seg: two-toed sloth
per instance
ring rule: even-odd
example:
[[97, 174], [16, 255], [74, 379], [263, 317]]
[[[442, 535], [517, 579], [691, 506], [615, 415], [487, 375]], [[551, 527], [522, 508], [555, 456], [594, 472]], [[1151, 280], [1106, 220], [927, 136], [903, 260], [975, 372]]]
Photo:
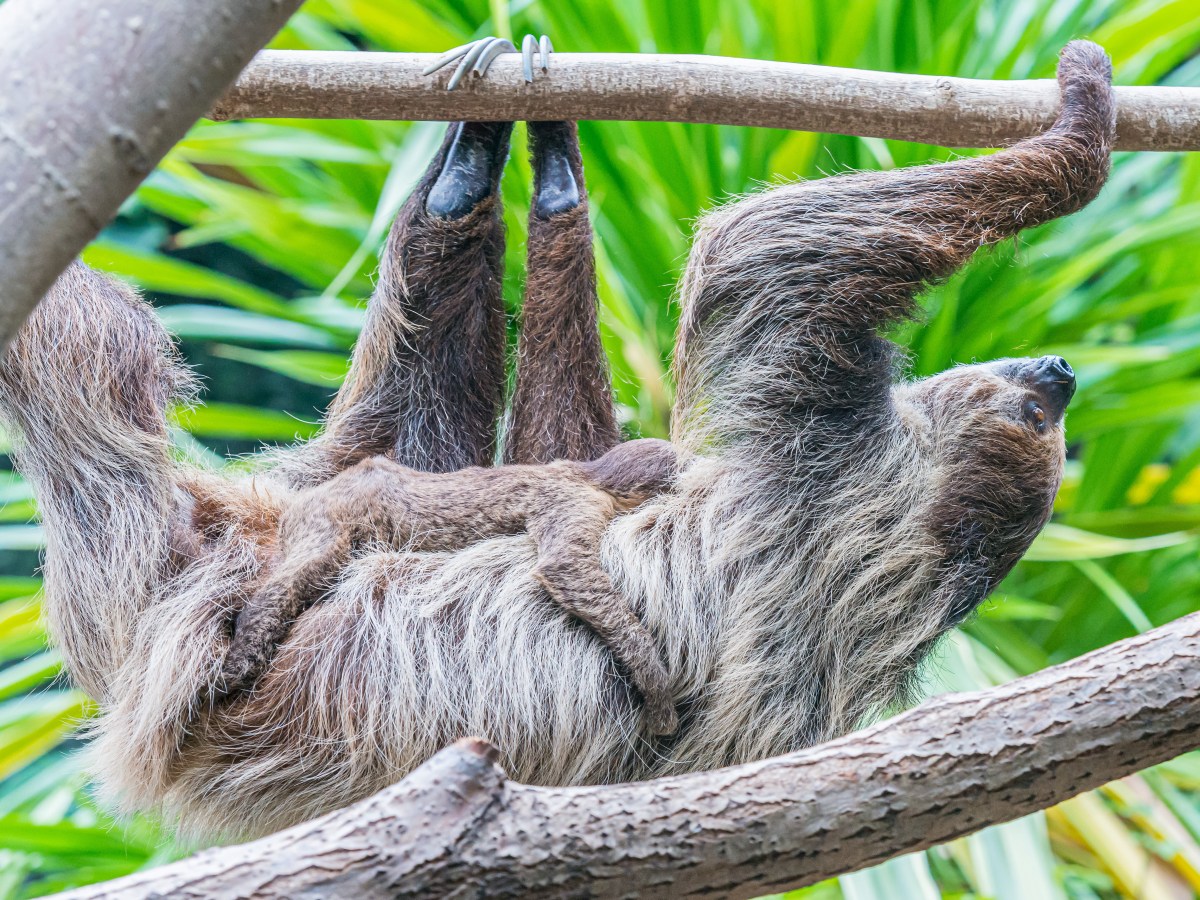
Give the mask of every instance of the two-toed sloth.
[[[671, 440], [695, 459], [667, 491], [612, 521], [598, 548], [607, 573], [650, 631], [665, 662], [681, 724], [670, 738], [652, 737], [640, 701], [600, 639], [550, 600], [534, 576], [535, 544], [527, 533], [494, 537], [448, 553], [364, 548], [294, 625], [255, 691], [210, 704], [242, 598], [272, 565], [277, 515], [288, 497], [376, 454], [431, 473], [492, 464], [504, 383], [505, 329], [500, 291], [503, 238], [497, 185], [510, 125], [457, 124], [394, 224], [351, 372], [318, 439], [275, 457], [248, 480], [195, 470], [172, 456], [164, 410], [191, 387], [156, 316], [132, 291], [77, 264], [60, 278], [9, 350], [0, 379], [7, 416], [19, 434], [18, 464], [35, 487], [47, 533], [45, 608], [72, 677], [100, 703], [87, 758], [105, 796], [124, 809], [157, 809], [194, 829], [258, 834], [340, 806], [392, 783], [451, 740], [476, 733], [498, 745], [505, 770], [523, 782], [573, 784], [638, 779], [753, 760], [832, 738], [907, 697], [916, 665], [946, 631], [967, 616], [1018, 560], [1049, 515], [1064, 461], [1063, 414], [1075, 381], [1058, 357], [963, 366], [917, 382], [897, 377], [899, 352], [880, 332], [915, 314], [917, 293], [960, 268], [978, 248], [1079, 208], [1095, 196], [1107, 176], [1115, 120], [1108, 59], [1096, 45], [1072, 42], [1060, 57], [1061, 113], [1051, 130], [994, 155], [883, 173], [860, 173], [777, 187], [726, 204], [701, 222], [681, 288], [682, 314], [674, 362], [678, 393]], [[596, 321], [593, 263], [582, 168], [572, 125], [532, 125], [535, 184], [517, 379], [503, 455], [510, 463], [596, 458], [618, 441]]]

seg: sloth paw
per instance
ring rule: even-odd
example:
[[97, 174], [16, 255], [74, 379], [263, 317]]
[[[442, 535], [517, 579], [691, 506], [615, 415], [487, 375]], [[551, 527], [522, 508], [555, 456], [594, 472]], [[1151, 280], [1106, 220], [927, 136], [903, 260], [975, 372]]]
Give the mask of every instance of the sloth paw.
[[[449, 50], [423, 70], [422, 75], [430, 75], [457, 61], [457, 65], [447, 85], [447, 90], [455, 90], [468, 75], [484, 76], [494, 60], [503, 53], [518, 52], [510, 40], [488, 36]], [[525, 82], [533, 82], [535, 63], [544, 72], [548, 71], [550, 53], [554, 51], [549, 36], [543, 35], [538, 39], [529, 33], [523, 40], [521, 50]]]
[[581, 193], [572, 164], [579, 164], [578, 135], [574, 123], [562, 121], [529, 122], [529, 130], [532, 142], [535, 189], [533, 208], [538, 218], [547, 219], [578, 207], [581, 202]]
[[[618, 657], [627, 665], [635, 686], [642, 695], [644, 723], [653, 736], [666, 736], [675, 733], [679, 726], [678, 714], [675, 707], [668, 674], [657, 654], [657, 650], [650, 650], [654, 658], [646, 658], [642, 654], [632, 655], [618, 653]], [[649, 633], [644, 635], [649, 641]]]
[[647, 698], [645, 708], [645, 717], [650, 733], [655, 736], [668, 736], [673, 734], [678, 730], [679, 724], [678, 714], [673, 704], [668, 700], [652, 702]]
[[237, 694], [245, 692], [252, 688], [256, 678], [257, 667], [249, 656], [241, 656], [231, 653], [227, 657], [215, 682], [210, 689], [210, 695], [213, 702], [218, 703], [228, 700]]
[[450, 127], [458, 129], [443, 166], [426, 200], [426, 211], [438, 219], [452, 220], [466, 216], [496, 190], [507, 157], [512, 126], [512, 122], [465, 122]]
[[250, 692], [269, 663], [269, 658], [259, 649], [259, 645], [243, 636], [235, 636], [228, 650], [215, 680], [209, 689], [209, 697], [214, 704], [219, 704], [229, 700], [239, 694]]

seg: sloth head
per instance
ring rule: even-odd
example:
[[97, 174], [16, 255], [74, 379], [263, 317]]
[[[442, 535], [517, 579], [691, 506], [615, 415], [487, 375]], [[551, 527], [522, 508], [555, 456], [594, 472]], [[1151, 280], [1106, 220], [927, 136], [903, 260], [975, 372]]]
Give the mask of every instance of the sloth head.
[[957, 603], [951, 617], [961, 618], [1010, 571], [1048, 520], [1062, 476], [1065, 457], [1063, 422], [1065, 410], [1075, 390], [1075, 375], [1062, 357], [1047, 356], [1036, 359], [1008, 359], [951, 369], [936, 376], [900, 387], [900, 397], [916, 412], [924, 446], [937, 464], [931, 467], [929, 528], [943, 547], [950, 580], [957, 582], [964, 597], [961, 609]]

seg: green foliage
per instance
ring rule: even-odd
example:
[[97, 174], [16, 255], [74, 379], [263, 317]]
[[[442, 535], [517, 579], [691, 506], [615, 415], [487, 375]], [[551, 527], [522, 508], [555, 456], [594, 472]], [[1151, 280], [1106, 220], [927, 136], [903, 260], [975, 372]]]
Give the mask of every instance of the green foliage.
[[[1079, 372], [1080, 389], [1069, 416], [1070, 464], [1053, 523], [984, 611], [951, 641], [934, 666], [943, 688], [979, 687], [1047, 666], [1200, 607], [1200, 205], [1200, 155], [1122, 154], [1102, 196], [1084, 212], [986, 254], [927, 298], [925, 321], [901, 331], [917, 376], [976, 359], [1061, 352]], [[116, 223], [87, 252], [88, 261], [140, 283], [162, 304], [163, 318], [213, 379], [212, 403], [178, 415], [180, 451], [219, 464], [212, 450], [311, 435], [318, 405], [341, 380], [388, 223], [436, 147], [443, 126], [429, 123], [276, 120], [199, 124], [150, 177]], [[1057, 49], [1074, 36], [1092, 36], [1113, 54], [1119, 84], [1200, 84], [1200, 21], [1190, 0], [711, 0], [666, 4], [644, 0], [515, 0], [311, 0], [274, 43], [288, 48], [434, 51], [486, 34], [549, 33], [560, 50], [707, 53], [907, 72], [1017, 79], [1052, 76]], [[667, 369], [674, 324], [671, 290], [685, 256], [691, 223], [707, 206], [775, 179], [917, 164], [953, 156], [940, 148], [842, 136], [674, 124], [584, 123], [581, 129], [595, 224], [604, 338], [628, 432], [665, 435], [671, 398]], [[1039, 815], [789, 896], [812, 899], [914, 897], [1081, 898], [1182, 896], [1200, 887], [1200, 761], [1186, 757]], [[0, 896], [31, 896], [121, 874], [175, 852], [144, 823], [116, 827], [90, 804], [64, 743], [88, 702], [55, 676], [59, 663], [38, 628], [29, 578], [0, 581], [0, 848]], [[507, 303], [519, 310], [529, 173], [521, 131], [503, 184], [509, 239]], [[18, 478], [0, 481], [0, 551], [26, 551], [40, 542], [28, 492]], [[266, 384], [275, 394], [246, 396]]]

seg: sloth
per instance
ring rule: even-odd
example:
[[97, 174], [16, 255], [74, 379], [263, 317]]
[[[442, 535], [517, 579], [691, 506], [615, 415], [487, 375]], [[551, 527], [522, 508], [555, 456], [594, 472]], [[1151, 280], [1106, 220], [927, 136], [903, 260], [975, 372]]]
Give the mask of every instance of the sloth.
[[216, 695], [222, 698], [253, 687], [292, 622], [333, 584], [357, 546], [388, 546], [413, 552], [456, 549], [490, 536], [527, 532], [537, 545], [537, 563], [531, 574], [552, 600], [590, 626], [611, 650], [645, 700], [650, 734], [667, 735], [677, 729], [678, 717], [668, 690], [667, 674], [651, 636], [623, 597], [616, 593], [598, 558], [599, 541], [614, 515], [628, 511], [668, 488], [678, 471], [678, 459], [672, 444], [652, 438], [623, 442], [593, 462], [559, 461], [547, 464], [468, 468], [451, 473], [430, 473], [408, 468], [383, 455], [366, 459], [324, 483], [300, 491], [290, 498], [278, 521], [279, 561], [239, 611]]
[[[34, 486], [46, 531], [44, 609], [71, 677], [98, 702], [86, 754], [102, 800], [120, 810], [154, 810], [194, 835], [258, 835], [345, 805], [395, 781], [453, 739], [473, 733], [493, 742], [510, 777], [537, 784], [593, 784], [658, 777], [756, 760], [822, 742], [910, 700], [918, 665], [947, 631], [965, 619], [1018, 560], [1049, 516], [1064, 464], [1063, 414], [1075, 385], [1069, 366], [1057, 357], [964, 365], [919, 381], [901, 376], [902, 353], [883, 335], [918, 312], [918, 293], [962, 267], [976, 250], [1086, 205], [1105, 183], [1115, 126], [1110, 61], [1097, 45], [1073, 41], [1060, 55], [1061, 109], [1052, 128], [993, 155], [880, 173], [854, 173], [772, 188], [722, 205], [700, 222], [681, 284], [671, 444], [691, 462], [664, 491], [611, 520], [590, 550], [655, 642], [680, 724], [671, 736], [653, 735], [647, 709], [599, 636], [567, 612], [534, 576], [538, 543], [529, 533], [499, 535], [448, 551], [364, 546], [292, 626], [254, 688], [211, 703], [231, 646], [231, 621], [273, 563], [278, 522], [291, 497], [375, 456], [430, 474], [493, 463], [504, 394], [505, 326], [500, 290], [503, 241], [498, 185], [511, 125], [457, 123], [393, 223], [352, 366], [318, 438], [265, 459], [249, 477], [202, 470], [173, 455], [165, 410], [193, 389], [153, 311], [130, 290], [75, 263], [59, 280], [13, 342], [0, 370], [0, 394], [21, 470]], [[530, 123], [534, 188], [516, 378], [501, 459], [516, 464], [597, 460], [619, 442], [597, 322], [591, 233], [576, 129], [568, 123]]]

